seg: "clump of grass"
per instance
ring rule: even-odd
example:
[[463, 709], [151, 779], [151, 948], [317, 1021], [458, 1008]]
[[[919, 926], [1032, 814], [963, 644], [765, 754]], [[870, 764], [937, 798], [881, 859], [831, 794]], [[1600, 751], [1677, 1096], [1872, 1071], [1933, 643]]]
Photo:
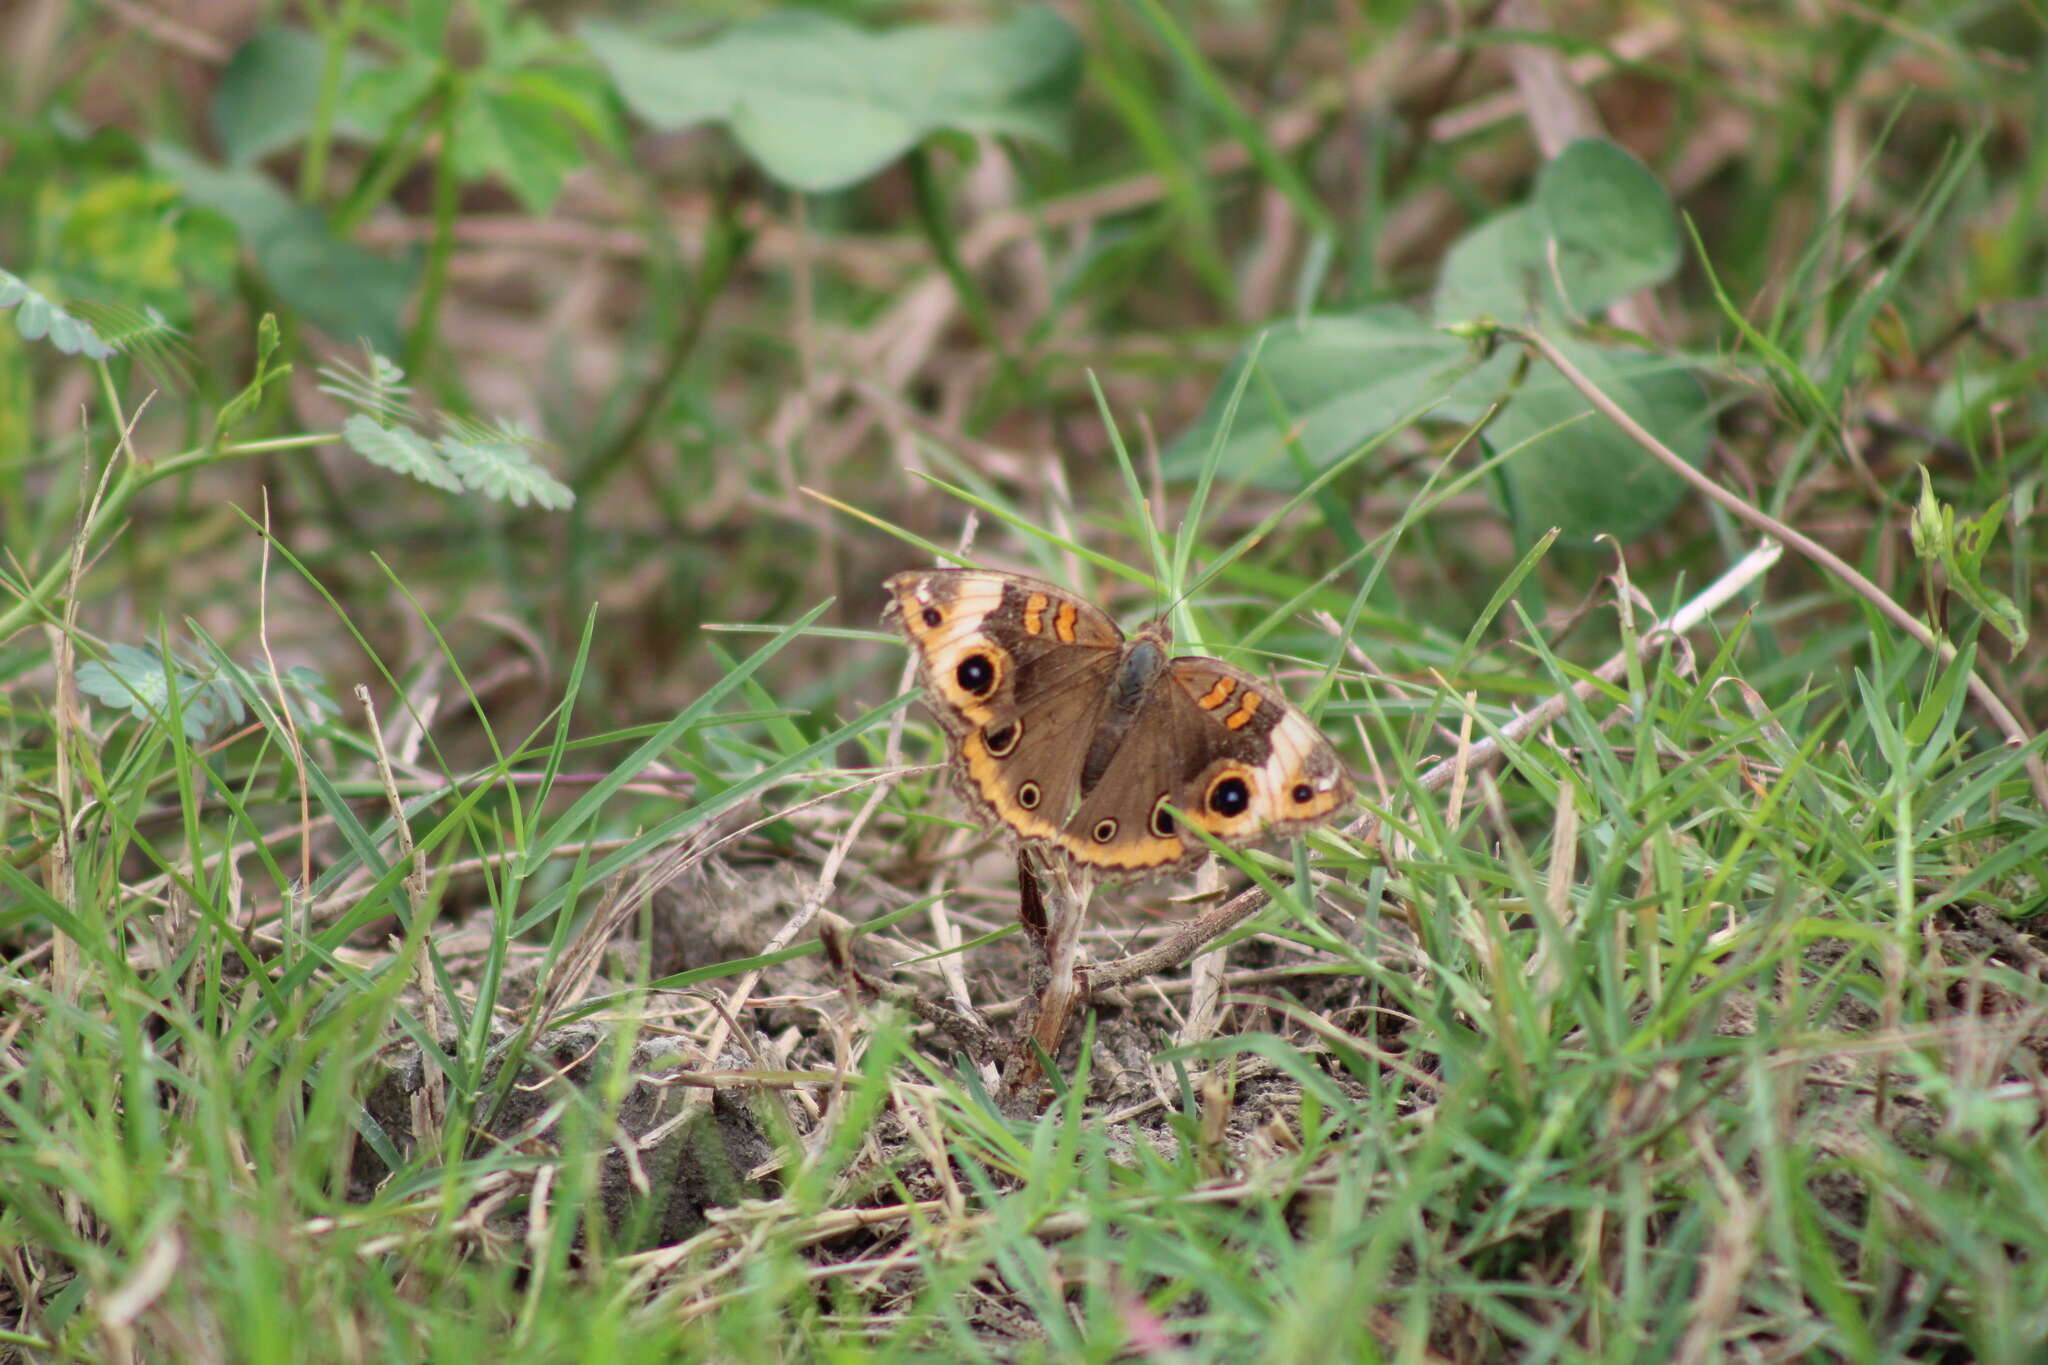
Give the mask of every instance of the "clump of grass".
[[[593, 43], [477, 6], [448, 43], [359, 7], [264, 31], [236, 59], [192, 29], [29, 31], [5, 89], [22, 119], [0, 179], [0, 1237], [0, 1345], [23, 1359], [906, 1359], [1413, 1360], [2038, 1359], [2048, 1339], [2048, 977], [2038, 615], [2039, 345], [2030, 313], [2033, 66], [2005, 10], [1903, 5], [1883, 18], [1751, 12], [1725, 33], [1632, 14], [1540, 41], [1418, 13], [1367, 29], [1144, 6], [1022, 19], [1024, 87], [965, 70], [901, 161], [827, 193], [767, 180], [834, 171], [842, 119], [789, 161], [704, 132], [620, 156], [630, 63], [672, 35]], [[1104, 896], [1082, 931], [1084, 1009], [1030, 1086], [1011, 1087], [1038, 981], [1009, 849], [963, 820], [874, 599], [885, 574], [964, 544], [975, 555], [1071, 582], [1133, 618], [1172, 604], [1182, 640], [1279, 673], [1343, 747], [1367, 796], [1345, 825], [1201, 883]], [[1389, 307], [1469, 273], [1491, 211], [1588, 230], [1541, 193], [1555, 128], [1602, 115], [1693, 230], [1625, 299], [1546, 320], [1463, 318], [1453, 339]], [[1529, 526], [1531, 452], [1633, 440], [1612, 411], [1536, 423], [1575, 357], [1648, 347], [1710, 483], [1608, 545]], [[1391, 399], [1294, 363], [1340, 332], [1416, 383]], [[936, 41], [962, 65], [992, 45], [943, 31], [865, 48], [877, 65]], [[868, 42], [807, 18], [723, 41]], [[1560, 247], [1531, 289], [1583, 302], [1581, 261]], [[185, 121], [188, 60], [217, 94], [207, 135]], [[406, 358], [337, 361], [320, 330]], [[107, 103], [111, 71], [151, 97]]]

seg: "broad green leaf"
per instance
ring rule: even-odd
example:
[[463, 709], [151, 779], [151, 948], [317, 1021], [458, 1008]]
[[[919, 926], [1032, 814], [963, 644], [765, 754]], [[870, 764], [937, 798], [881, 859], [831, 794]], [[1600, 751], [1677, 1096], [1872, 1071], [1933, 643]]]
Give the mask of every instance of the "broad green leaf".
[[347, 89], [347, 106], [362, 121], [381, 129], [419, 118], [427, 101], [443, 88], [456, 102], [447, 152], [459, 177], [465, 181], [498, 180], [508, 186], [528, 210], [541, 214], [551, 206], [566, 175], [586, 161], [583, 136], [610, 146], [618, 141], [610, 88], [600, 73], [587, 67], [563, 65], [564, 40], [536, 18], [480, 15], [481, 60], [466, 66], [459, 81], [450, 81], [450, 65], [438, 38], [422, 47], [408, 17], [386, 15], [373, 27], [401, 53], [391, 66], [362, 73]]
[[1670, 278], [1680, 263], [1678, 224], [1674, 208], [1664, 187], [1642, 163], [1618, 145], [1600, 139], [1582, 139], [1566, 147], [1539, 175], [1534, 205], [1545, 235], [1557, 244], [1559, 273], [1572, 314], [1588, 317], [1620, 298]]
[[[1258, 364], [1224, 441], [1218, 467], [1225, 477], [1257, 476], [1263, 481], [1299, 485], [1300, 469], [1282, 450], [1292, 434], [1309, 468], [1320, 469], [1398, 422], [1432, 391], [1446, 388], [1469, 362], [1470, 347], [1424, 324], [1410, 310], [1389, 304], [1348, 316], [1315, 317], [1273, 325], [1256, 351]], [[1216, 386], [1204, 414], [1170, 446], [1163, 461], [1169, 475], [1189, 476], [1201, 466], [1222, 422], [1228, 401], [1256, 348], [1247, 345]]]
[[[1685, 485], [1591, 411], [1559, 378], [1538, 367], [1519, 388], [1509, 389], [1515, 358], [1504, 352], [1474, 367], [1466, 344], [1398, 308], [1377, 308], [1353, 317], [1319, 317], [1273, 326], [1221, 450], [1222, 474], [1290, 485], [1375, 436], [1440, 394], [1439, 416], [1470, 423], [1505, 398], [1485, 437], [1495, 450], [1521, 445], [1496, 485], [1525, 545], [1553, 526], [1574, 544], [1604, 533], [1629, 541], [1657, 524], [1678, 503]], [[1576, 143], [1542, 172], [1534, 200], [1479, 225], [1452, 248], [1433, 304], [1440, 325], [1476, 318], [1553, 321], [1594, 311], [1623, 295], [1668, 277], [1678, 261], [1674, 215], [1662, 188], [1637, 161], [1608, 143]], [[1669, 361], [1640, 353], [1577, 343], [1566, 346], [1576, 361], [1637, 419], [1694, 465], [1704, 456], [1708, 412], [1699, 382]], [[1167, 471], [1186, 477], [1201, 466], [1252, 348], [1247, 347], [1215, 389], [1206, 413], [1167, 452]]]
[[772, 178], [813, 193], [839, 189], [869, 176], [928, 136], [944, 131], [1018, 136], [1058, 146], [1080, 71], [1080, 44], [1070, 25], [1050, 10], [1034, 7], [995, 27], [915, 26], [874, 34], [809, 9], [788, 9], [730, 29], [709, 43], [687, 49], [663, 48], [623, 29], [594, 23], [582, 34], [632, 109], [656, 128], [676, 130], [711, 122], [722, 123]]
[[1510, 322], [1593, 315], [1620, 297], [1669, 278], [1679, 263], [1675, 210], [1660, 183], [1628, 153], [1610, 143], [1589, 139], [1574, 143], [1541, 171], [1532, 202], [1496, 215], [1464, 235], [1448, 252], [1433, 304], [1434, 316], [1445, 324], [1484, 316]]
[[382, 130], [391, 128], [396, 120], [417, 118], [442, 74], [438, 60], [413, 59], [364, 70], [351, 79], [346, 88], [345, 104], [357, 121], [369, 127]]
[[2036, 368], [2030, 358], [2006, 369], [1961, 368], [1942, 382], [1935, 390], [1927, 412], [1930, 425], [1944, 435], [1967, 440], [1978, 439], [1992, 404], [2017, 392], [2030, 392], [2036, 382]]
[[[255, 32], [235, 53], [222, 72], [208, 112], [209, 123], [229, 164], [241, 167], [300, 140], [311, 128], [325, 55], [321, 39], [297, 25], [276, 24]], [[336, 132], [366, 141], [375, 135], [370, 127], [338, 107], [332, 126]], [[353, 50], [343, 58], [342, 86], [376, 66], [365, 54]]]
[[378, 351], [395, 352], [400, 348], [399, 314], [410, 296], [417, 273], [416, 262], [386, 260], [332, 234], [319, 211], [296, 202], [255, 171], [216, 169], [165, 143], [151, 148], [152, 164], [178, 182], [188, 201], [218, 213], [235, 225], [262, 275], [292, 309], [336, 341], [365, 340]]
[[1489, 218], [1461, 236], [1447, 252], [1430, 309], [1436, 318], [1447, 323], [1484, 318], [1514, 323], [1555, 313], [1555, 294], [1548, 278], [1540, 219], [1531, 207], [1519, 206]]
[[555, 105], [514, 90], [479, 90], [462, 104], [455, 121], [456, 168], [466, 180], [495, 176], [503, 181], [530, 212], [544, 213], [551, 207], [566, 175], [583, 162], [583, 150], [572, 124], [562, 118]]
[[[1554, 526], [1568, 542], [1584, 545], [1603, 533], [1627, 543], [1658, 525], [1683, 498], [1687, 485], [1596, 412], [1554, 370], [1535, 365], [1483, 433], [1485, 441], [1495, 451], [1520, 446], [1502, 468], [1502, 487], [1520, 542], [1527, 544]], [[1704, 388], [1690, 370], [1663, 356], [1559, 339], [1566, 356], [1638, 422], [1696, 468], [1705, 457], [1711, 416]], [[1461, 386], [1441, 409], [1447, 414], [1474, 419], [1498, 393], [1503, 354]]]

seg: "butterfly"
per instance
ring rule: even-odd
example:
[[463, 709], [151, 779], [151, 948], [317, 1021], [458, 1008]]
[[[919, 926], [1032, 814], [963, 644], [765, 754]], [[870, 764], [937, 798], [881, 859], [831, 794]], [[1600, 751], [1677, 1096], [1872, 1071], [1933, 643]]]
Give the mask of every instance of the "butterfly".
[[1190, 824], [1229, 845], [1248, 845], [1270, 834], [1296, 835], [1329, 819], [1353, 798], [1352, 782], [1325, 735], [1263, 679], [1212, 657], [1171, 655], [1171, 630], [1162, 618], [1127, 637], [1104, 611], [1052, 583], [1000, 571], [933, 568], [897, 574], [884, 583], [890, 599], [883, 618], [907, 637], [917, 661], [927, 703], [949, 737], [953, 768], [962, 792], [986, 823], [999, 823], [1027, 843], [1059, 851], [1082, 868], [1116, 880], [1189, 870], [1209, 851]]

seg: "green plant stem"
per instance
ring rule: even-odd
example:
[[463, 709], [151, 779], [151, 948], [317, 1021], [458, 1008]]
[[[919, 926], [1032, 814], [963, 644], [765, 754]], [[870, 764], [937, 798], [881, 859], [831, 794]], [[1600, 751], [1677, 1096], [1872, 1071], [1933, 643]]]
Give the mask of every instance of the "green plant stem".
[[459, 200], [460, 180], [453, 154], [455, 113], [462, 105], [462, 90], [459, 76], [452, 85], [449, 97], [440, 103], [436, 125], [440, 154], [435, 158], [433, 228], [415, 321], [405, 351], [403, 366], [409, 374], [418, 374], [435, 333], [440, 305], [445, 293]]
[[727, 176], [720, 184], [695, 279], [690, 283], [688, 303], [671, 334], [659, 369], [643, 390], [631, 417], [576, 472], [570, 482], [580, 500], [602, 486], [638, 446], [667, 401], [702, 336], [713, 302], [749, 249], [753, 233], [742, 224], [736, 212], [733, 178]]
[[391, 190], [413, 165], [432, 130], [442, 127], [436, 106], [448, 99], [450, 82], [447, 72], [443, 78], [432, 83], [413, 105], [392, 121], [393, 133], [377, 147], [348, 196], [330, 217], [330, 226], [337, 235], [347, 235], [388, 198]]
[[333, 122], [339, 101], [341, 81], [351, 41], [360, 24], [361, 0], [346, 0], [331, 18], [323, 5], [308, 5], [307, 13], [324, 44], [320, 80], [300, 168], [298, 192], [301, 202], [317, 203], [325, 176], [332, 139]]

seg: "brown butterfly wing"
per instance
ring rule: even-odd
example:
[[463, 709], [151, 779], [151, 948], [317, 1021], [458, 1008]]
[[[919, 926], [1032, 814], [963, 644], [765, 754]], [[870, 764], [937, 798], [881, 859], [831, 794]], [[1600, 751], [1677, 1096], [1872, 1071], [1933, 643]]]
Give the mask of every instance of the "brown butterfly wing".
[[886, 617], [911, 639], [930, 707], [951, 738], [955, 771], [964, 795], [984, 814], [1027, 839], [1054, 840], [1075, 803], [1087, 739], [1100, 723], [1125, 639], [1110, 618], [1069, 591], [1039, 580], [975, 570], [933, 570], [896, 575], [885, 584], [892, 598]]
[[1059, 842], [1076, 860], [1114, 875], [1146, 876], [1198, 861], [1206, 846], [1181, 823], [1194, 822], [1223, 842], [1241, 846], [1271, 834], [1296, 834], [1324, 821], [1351, 800], [1352, 785], [1327, 738], [1267, 682], [1213, 658], [1186, 656], [1174, 659], [1156, 678], [1120, 747], [1061, 834]]

